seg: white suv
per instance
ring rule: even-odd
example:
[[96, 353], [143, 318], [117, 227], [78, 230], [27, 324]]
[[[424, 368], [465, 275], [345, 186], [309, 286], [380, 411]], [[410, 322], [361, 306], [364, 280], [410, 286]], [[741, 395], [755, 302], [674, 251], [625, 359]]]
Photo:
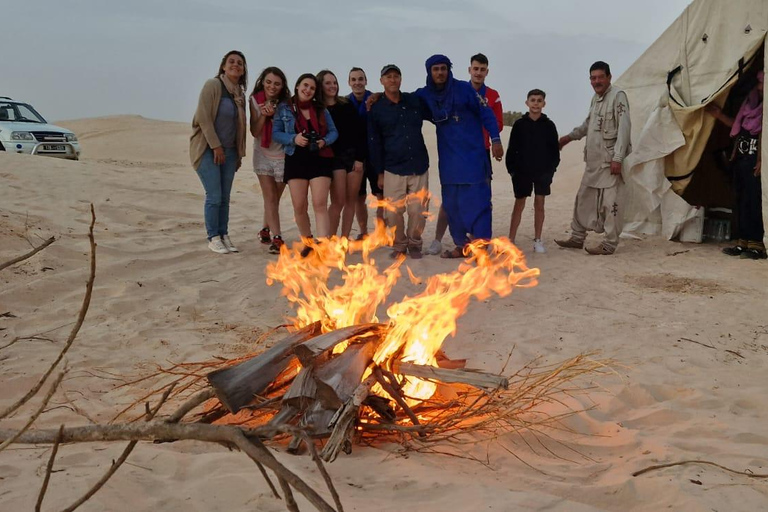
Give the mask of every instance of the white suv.
[[76, 135], [68, 130], [48, 123], [31, 105], [13, 100], [7, 97], [0, 96], [0, 151], [42, 155], [75, 160], [79, 159], [81, 151]]

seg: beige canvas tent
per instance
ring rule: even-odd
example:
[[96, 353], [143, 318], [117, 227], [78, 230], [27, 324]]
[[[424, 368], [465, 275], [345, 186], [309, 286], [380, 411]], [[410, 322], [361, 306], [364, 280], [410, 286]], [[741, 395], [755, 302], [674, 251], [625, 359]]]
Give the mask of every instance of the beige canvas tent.
[[[766, 36], [768, 25], [768, 0], [694, 0], [675, 21], [616, 82], [629, 96], [634, 152], [627, 159], [624, 170], [627, 192], [624, 234], [660, 234], [669, 239], [677, 238], [692, 221], [700, 222], [702, 210], [696, 207], [730, 207], [732, 202], [724, 154], [729, 141], [727, 130], [703, 109], [711, 101], [727, 109], [738, 109], [741, 100], [754, 83], [756, 71], [764, 68]], [[768, 172], [762, 172], [763, 222], [768, 226]], [[762, 160], [768, 163], [768, 145], [762, 144]], [[763, 119], [764, 127], [768, 122], [767, 114]]]

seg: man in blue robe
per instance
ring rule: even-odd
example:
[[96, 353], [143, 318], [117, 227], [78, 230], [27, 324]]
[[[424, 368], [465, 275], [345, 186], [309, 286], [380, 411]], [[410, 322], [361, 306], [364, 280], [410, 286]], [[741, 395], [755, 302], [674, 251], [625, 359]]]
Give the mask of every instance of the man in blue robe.
[[434, 55], [426, 61], [426, 86], [417, 90], [416, 94], [428, 104], [436, 130], [439, 161], [438, 163], [443, 205], [447, 214], [450, 233], [456, 246], [455, 250], [443, 252], [442, 258], [462, 258], [465, 245], [474, 239], [490, 239], [492, 219], [491, 188], [491, 171], [485, 147], [483, 127], [489, 132], [492, 143], [492, 155], [499, 162], [504, 155], [496, 120], [491, 108], [487, 107], [469, 82], [454, 79], [451, 69], [452, 64], [448, 56]]

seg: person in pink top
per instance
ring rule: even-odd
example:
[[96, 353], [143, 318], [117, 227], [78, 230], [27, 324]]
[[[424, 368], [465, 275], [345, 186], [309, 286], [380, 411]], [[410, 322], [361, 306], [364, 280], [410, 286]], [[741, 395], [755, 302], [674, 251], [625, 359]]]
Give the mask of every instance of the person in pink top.
[[745, 259], [759, 260], [768, 258], [763, 240], [764, 236], [764, 228], [762, 216], [761, 167], [760, 142], [762, 132], [764, 71], [759, 71], [756, 76], [757, 82], [741, 105], [735, 118], [730, 117], [714, 104], [710, 104], [706, 111], [731, 128], [730, 135], [734, 140], [735, 144], [733, 152], [731, 169], [736, 193], [736, 206], [735, 210], [738, 227], [738, 238], [734, 246], [724, 248], [723, 253]]

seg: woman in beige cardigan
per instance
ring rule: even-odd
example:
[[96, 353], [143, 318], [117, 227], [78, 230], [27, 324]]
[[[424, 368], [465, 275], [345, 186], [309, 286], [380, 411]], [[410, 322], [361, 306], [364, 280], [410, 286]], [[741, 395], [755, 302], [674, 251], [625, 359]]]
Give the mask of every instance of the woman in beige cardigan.
[[245, 107], [245, 91], [247, 83], [247, 68], [245, 56], [240, 51], [229, 51], [222, 60], [216, 77], [206, 81], [200, 95], [197, 109], [193, 119], [193, 133], [190, 140], [190, 156], [192, 164], [202, 182], [205, 192], [204, 216], [209, 249], [215, 253], [224, 254], [237, 251], [228, 234], [230, 196], [235, 174], [245, 153], [246, 122]]

